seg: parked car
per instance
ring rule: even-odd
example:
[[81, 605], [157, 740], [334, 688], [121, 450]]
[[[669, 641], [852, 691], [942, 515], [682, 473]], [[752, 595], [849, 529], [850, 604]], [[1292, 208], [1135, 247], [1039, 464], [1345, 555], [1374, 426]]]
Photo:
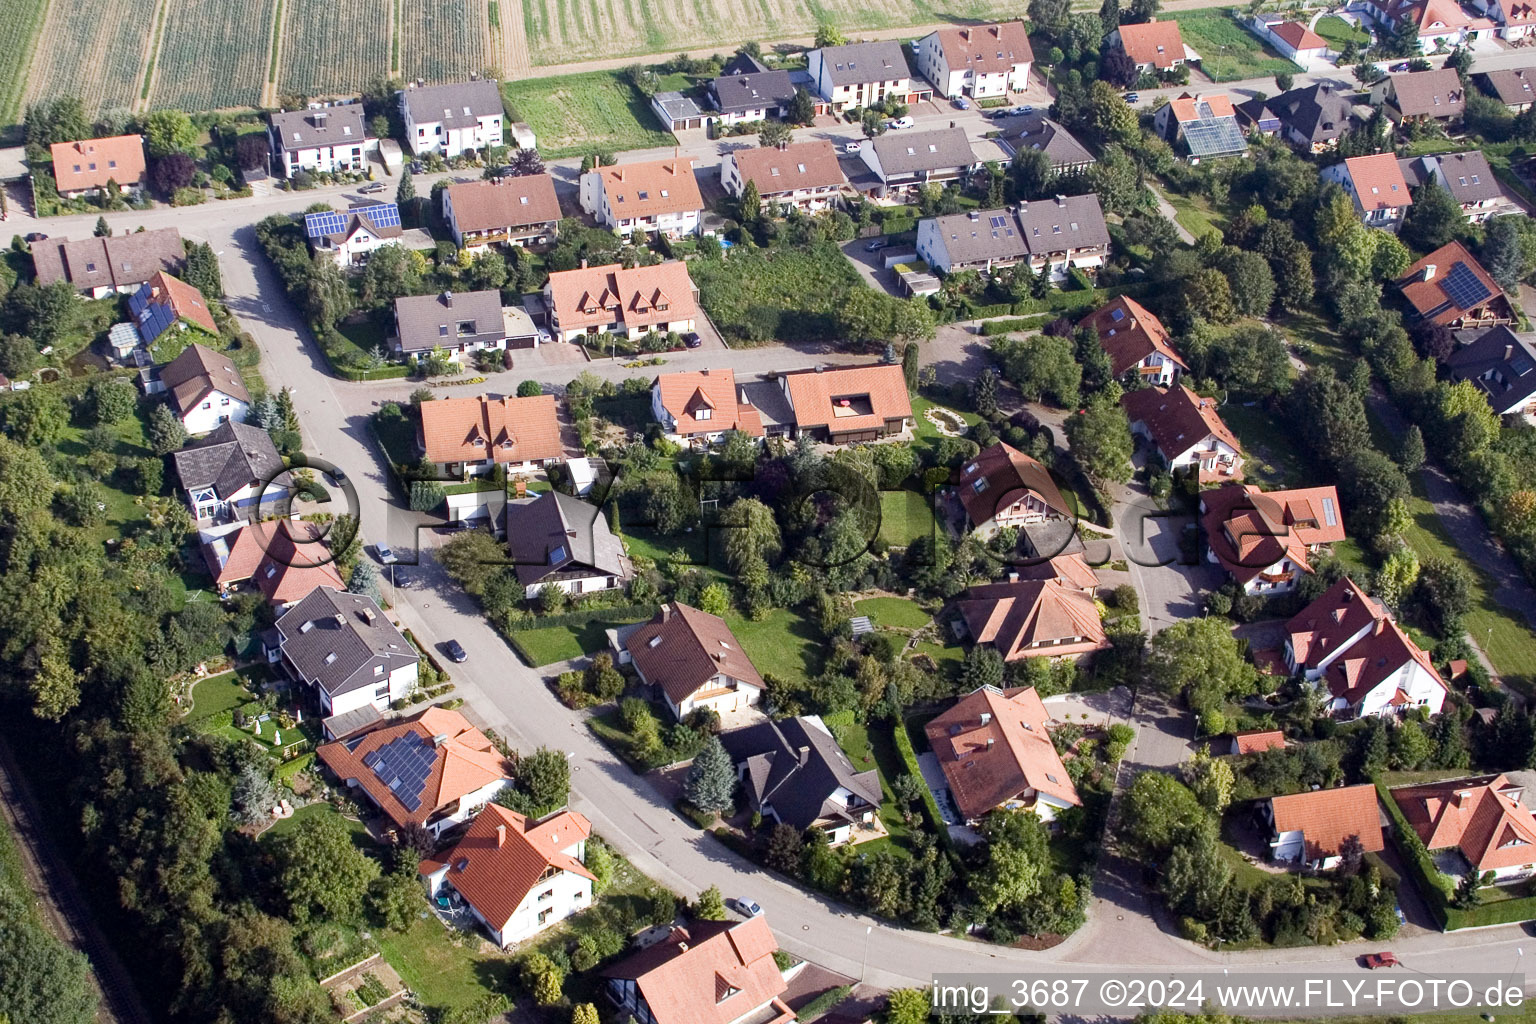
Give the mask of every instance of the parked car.
[[876, 238], [865, 245], [865, 252], [875, 252], [886, 247], [889, 243], [887, 239], [881, 238]]
[[863, 143], [856, 141], [845, 142], [844, 149], [846, 153], [856, 153], [861, 150]]
[[24, 240], [29, 243], [33, 243], [47, 240], [49, 236], [47, 234], [39, 232], [27, 233]]
[[755, 917], [763, 915], [763, 908], [754, 900], [742, 898], [736, 898], [732, 902], [737, 911], [747, 917]]
[[697, 332], [688, 332], [683, 337], [684, 344], [688, 348], [699, 348], [702, 344], [702, 340], [700, 336]]
[[1036, 108], [1032, 105], [1023, 105], [1014, 109], [1020, 115], [1025, 115], [1034, 113]]
[[449, 640], [444, 645], [444, 650], [450, 659], [456, 663], [462, 663], [466, 661], [468, 656], [467, 652], [457, 640]]
[[375, 544], [375, 553], [378, 560], [381, 564], [387, 565], [394, 564], [398, 559], [392, 551], [386, 544]]
[[1367, 969], [1389, 968], [1402, 966], [1395, 953], [1388, 951], [1362, 955], [1359, 959], [1360, 964]]
[[1125, 95], [1124, 100], [1129, 104], [1134, 104], [1139, 102], [1139, 94], [1135, 92], [1130, 92]]
[[916, 122], [909, 116], [904, 116], [890, 121], [888, 127], [892, 129], [903, 129], [912, 127]]
[[953, 105], [960, 110], [969, 110], [971, 105], [969, 101], [963, 97], [958, 97], [953, 100]]
[[383, 182], [374, 182], [364, 186], [359, 189], [360, 194], [371, 194], [381, 192], [388, 186]]
[[1409, 70], [1409, 66], [1408, 62], [1400, 62], [1390, 67], [1390, 71], [1395, 73], [1400, 72], [1405, 72]]

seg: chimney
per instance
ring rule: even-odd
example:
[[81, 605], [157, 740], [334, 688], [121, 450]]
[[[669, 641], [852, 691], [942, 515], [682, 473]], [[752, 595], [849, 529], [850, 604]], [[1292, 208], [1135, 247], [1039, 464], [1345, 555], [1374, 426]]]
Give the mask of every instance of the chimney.
[[448, 738], [446, 734], [436, 734], [432, 740], [434, 748], [439, 748], [445, 745]]
[[662, 623], [665, 623], [669, 621], [671, 613], [671, 604], [662, 604], [660, 611], [660, 618]]
[[506, 824], [498, 824], [496, 831], [496, 845], [497, 849], [501, 849], [504, 845], [506, 840]]
[[582, 257], [580, 261], [580, 269], [588, 269], [588, 262], [586, 257]]
[[451, 308], [453, 304], [453, 294], [451, 290], [445, 290], [441, 296], [441, 301], [447, 306]]
[[969, 41], [971, 37], [971, 33], [969, 28], [962, 28], [959, 33], [962, 39]]
[[992, 737], [988, 737], [986, 743], [986, 749], [990, 750], [994, 747], [995, 739]]
[[952, 119], [949, 126], [951, 128], [957, 128], [957, 122]]
[[1512, 359], [1513, 351], [1513, 344], [1506, 344], [1504, 352], [1504, 361], [1508, 362]]
[[1437, 272], [1437, 268], [1435, 264], [1427, 264], [1423, 270], [1421, 279], [1425, 281], [1433, 280]]
[[615, 167], [613, 172], [615, 180], [621, 183], [624, 181], [624, 173], [621, 167]]
[[376, 616], [375, 612], [370, 608], [363, 608], [360, 612], [360, 616], [367, 624], [371, 625], [375, 622]]
[[1060, 207], [1064, 207], [1066, 197], [1058, 193], [1055, 197], [1056, 206]]
[[1008, 581], [1011, 583], [1015, 583], [1019, 582], [1019, 573], [1016, 571], [1010, 571], [1008, 574]]
[[709, 368], [705, 367], [700, 371], [702, 375], [708, 377], [710, 372]]
[[338, 625], [345, 625], [345, 620], [344, 615], [340, 613], [336, 613], [333, 617], [337, 624]]
[[985, 725], [990, 724], [992, 717], [991, 712], [982, 712], [980, 715], [980, 724]]
[[822, 373], [824, 370], [824, 364], [819, 363], [815, 365], [815, 373]]

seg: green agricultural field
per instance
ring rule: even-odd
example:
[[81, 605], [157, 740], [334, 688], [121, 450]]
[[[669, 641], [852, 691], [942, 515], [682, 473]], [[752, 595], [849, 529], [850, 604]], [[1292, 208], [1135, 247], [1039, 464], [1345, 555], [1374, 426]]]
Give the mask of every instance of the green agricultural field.
[[354, 94], [376, 78], [389, 76], [391, 15], [390, 6], [377, 0], [285, 0], [284, 26], [278, 92], [312, 95]]
[[37, 44], [26, 90], [27, 100], [63, 95], [79, 96], [88, 111], [130, 106], [139, 96], [144, 66], [160, 0], [117, 0], [109, 13], [82, 14], [77, 5], [60, 1], [51, 4]]
[[269, 63], [273, 24], [278, 0], [252, 0], [232, 9], [221, 0], [180, 0], [172, 5], [158, 55], [152, 93], [152, 106], [196, 110], [259, 105]]
[[1175, 12], [1169, 15], [1178, 22], [1184, 42], [1202, 56], [1201, 67], [1216, 82], [1236, 81], [1285, 73], [1293, 74], [1298, 70], [1297, 66], [1268, 47], [1229, 16], [1222, 10], [1199, 9], [1189, 11]]
[[[837, 332], [836, 314], [853, 289], [867, 287], [837, 245], [830, 242], [819, 242], [807, 247], [734, 249], [721, 259], [690, 262], [690, 274], [700, 291], [700, 301], [720, 330], [733, 339], [770, 335], [785, 341], [833, 339]], [[758, 323], [763, 315], [776, 316], [775, 321]]]
[[616, 71], [604, 71], [504, 83], [504, 100], [533, 128], [540, 142], [539, 150], [547, 160], [602, 151], [615, 152], [675, 145], [673, 134], [662, 131], [646, 99]]
[[490, 39], [490, 21], [485, 0], [403, 0], [398, 31], [402, 40], [431, 40], [433, 45], [405, 45], [400, 48], [400, 70], [406, 80], [421, 78], [429, 82], [443, 82], [461, 80], [495, 66]]
[[34, 45], [48, 9], [48, 0], [12, 0], [7, 5], [7, 16], [0, 24], [0, 123], [10, 123], [19, 119], [26, 86], [26, 73]]

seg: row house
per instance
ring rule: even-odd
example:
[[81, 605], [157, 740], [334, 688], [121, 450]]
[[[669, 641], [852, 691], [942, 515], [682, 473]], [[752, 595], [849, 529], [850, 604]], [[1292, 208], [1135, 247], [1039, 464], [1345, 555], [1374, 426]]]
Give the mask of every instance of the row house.
[[610, 333], [633, 340], [649, 333], [693, 332], [698, 314], [697, 291], [683, 262], [673, 260], [650, 266], [626, 268], [618, 264], [579, 268], [550, 274], [543, 293], [551, 334], [559, 341], [578, 341], [585, 337]]
[[862, 144], [859, 153], [861, 159], [879, 179], [884, 194], [911, 192], [923, 184], [957, 181], [980, 166], [964, 130], [951, 123], [948, 128], [925, 131], [908, 130], [888, 132]]
[[809, 51], [808, 70], [816, 91], [835, 113], [850, 107], [867, 107], [891, 98], [903, 104], [910, 104], [932, 96], [932, 91], [912, 81], [905, 56], [899, 42], [887, 40], [823, 47]]
[[53, 238], [30, 243], [36, 285], [43, 287], [60, 280], [67, 281], [79, 292], [93, 298], [103, 298], [113, 294], [131, 294], [161, 271], [178, 274], [185, 263], [185, 248], [177, 228], [161, 228], [102, 237], [95, 236], [73, 240]]
[[944, 274], [970, 269], [987, 271], [1026, 263], [1034, 273], [1047, 272], [1052, 280], [1063, 281], [1074, 267], [1092, 275], [1106, 261], [1110, 238], [1097, 196], [1091, 193], [1077, 196], [1057, 196], [1053, 199], [1021, 203], [1016, 207], [927, 218], [919, 222], [917, 253], [933, 268]]

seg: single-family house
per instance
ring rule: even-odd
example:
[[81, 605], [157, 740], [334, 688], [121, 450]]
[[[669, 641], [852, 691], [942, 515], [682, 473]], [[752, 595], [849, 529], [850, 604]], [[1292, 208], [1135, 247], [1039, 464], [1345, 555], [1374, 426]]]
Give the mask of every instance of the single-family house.
[[113, 184], [126, 194], [142, 192], [146, 184], [147, 168], [143, 136], [135, 134], [57, 143], [51, 146], [52, 171], [58, 194], [68, 199], [105, 192]]
[[193, 326], [214, 337], [218, 336], [218, 327], [201, 292], [196, 288], [163, 271], [158, 271], [129, 298], [129, 310], [145, 346], [151, 346], [169, 330], [186, 330]]
[[957, 180], [973, 171], [979, 165], [964, 128], [952, 127], [921, 131], [911, 129], [887, 132], [862, 145], [858, 155], [878, 178], [887, 194], [907, 192], [927, 183], [946, 183]]
[[1100, 343], [1110, 360], [1112, 373], [1118, 378], [1134, 371], [1145, 384], [1170, 387], [1188, 367], [1171, 346], [1169, 333], [1157, 317], [1135, 300], [1122, 295], [1083, 319], [1077, 327], [1090, 326], [1097, 332]]
[[1135, 64], [1139, 73], [1158, 73], [1171, 71], [1188, 61], [1199, 61], [1199, 55], [1183, 43], [1177, 20], [1158, 21], [1154, 20], [1145, 23], [1120, 25], [1106, 36], [1105, 45], [1122, 50]]
[[557, 341], [577, 341], [587, 336], [609, 333], [634, 340], [650, 333], [692, 333], [698, 316], [697, 292], [684, 262], [672, 260], [653, 265], [626, 268], [617, 263], [550, 273], [543, 292], [550, 332]]
[[235, 525], [231, 528], [204, 531], [201, 536], [201, 547], [205, 564], [221, 596], [227, 598], [244, 585], [260, 592], [271, 606], [281, 612], [293, 606], [321, 586], [341, 592], [346, 586], [336, 567], [335, 557], [327, 543], [325, 531], [317, 524], [300, 520], [279, 519]]
[[1232, 482], [1200, 493], [1200, 509], [1209, 561], [1219, 565], [1250, 595], [1268, 596], [1293, 591], [1301, 575], [1313, 572], [1308, 556], [1324, 545], [1344, 540], [1345, 534], [1336, 490], [1333, 486], [1264, 492], [1256, 486]]
[[363, 106], [359, 101], [328, 104], [311, 104], [306, 110], [273, 112], [269, 115], [273, 157], [286, 176], [291, 177], [300, 170], [316, 173], [360, 172], [366, 170], [368, 156], [378, 149], [379, 139], [369, 136]]
[[996, 141], [1011, 158], [1025, 150], [1037, 150], [1045, 153], [1054, 173], [1063, 174], [1085, 170], [1097, 161], [1092, 153], [1063, 127], [1044, 113], [1038, 111], [1008, 118]]
[[452, 848], [420, 862], [418, 869], [431, 899], [459, 897], [497, 946], [504, 948], [531, 937], [592, 905], [595, 875], [584, 864], [585, 844], [593, 829], [588, 818], [567, 809], [537, 821], [495, 803], [487, 803]]
[[1328, 42], [1302, 22], [1285, 20], [1283, 16], [1274, 14], [1254, 14], [1247, 24], [1255, 33], [1282, 55], [1305, 69], [1311, 61], [1324, 59], [1328, 51]]
[[1359, 13], [1374, 23], [1380, 33], [1391, 35], [1400, 32], [1405, 24], [1411, 25], [1417, 36], [1419, 49], [1424, 53], [1442, 52], [1458, 46], [1492, 38], [1498, 27], [1492, 17], [1471, 15], [1455, 0], [1355, 0], [1348, 9]]
[[93, 298], [101, 298], [117, 293], [130, 295], [159, 272], [178, 273], [185, 264], [185, 248], [177, 228], [161, 228], [147, 231], [73, 240], [52, 238], [35, 242], [30, 245], [37, 285], [46, 286], [60, 280], [68, 281], [76, 290]]
[[1390, 119], [1396, 123], [1422, 120], [1459, 121], [1465, 109], [1465, 89], [1456, 70], [1451, 67], [1434, 70], [1393, 74], [1372, 86], [1371, 99], [1373, 104], [1382, 106]]
[[1505, 39], [1518, 39], [1526, 37], [1536, 30], [1536, 7], [1526, 0], [1469, 0], [1470, 6], [1485, 16], [1498, 26], [1496, 34]]
[[1247, 140], [1239, 123], [1231, 98], [1224, 94], [1194, 94], [1184, 93], [1161, 107], [1154, 117], [1154, 129], [1172, 144], [1181, 144], [1192, 164], [1205, 159], [1246, 155], [1248, 150]]
[[788, 71], [767, 69], [747, 55], [743, 55], [752, 64], [734, 69], [728, 66], [722, 75], [711, 80], [707, 88], [714, 119], [728, 125], [780, 118], [786, 116], [796, 95], [796, 86]]
[[1021, 580], [969, 586], [955, 602], [955, 607], [973, 643], [991, 645], [1006, 662], [1038, 657], [1075, 659], [1109, 647], [1093, 595], [1054, 579]]
[[790, 825], [800, 831], [815, 827], [827, 835], [831, 846], [843, 845], [858, 831], [870, 829], [883, 798], [878, 770], [858, 772], [820, 717], [812, 715], [775, 721], [769, 720], [723, 733], [720, 738], [735, 767], [749, 809], [777, 823]]
[[1412, 198], [1395, 154], [1387, 152], [1367, 156], [1353, 157], [1324, 168], [1321, 173], [1324, 180], [1339, 183], [1354, 202], [1358, 214], [1368, 226], [1395, 232], [1399, 230], [1407, 209], [1412, 205]]
[[1372, 599], [1346, 576], [1286, 623], [1285, 661], [1291, 670], [1329, 693], [1328, 711], [1345, 718], [1398, 714], [1424, 707], [1432, 714], [1439, 713], [1448, 689], [1426, 653], [1403, 632], [1384, 605]]
[[954, 488], [965, 514], [966, 525], [981, 538], [989, 539], [1001, 529], [1052, 519], [1073, 520], [1074, 515], [1046, 467], [1034, 458], [1002, 442], [998, 442], [979, 453], [962, 467]]
[[192, 516], [199, 524], [235, 520], [254, 520], [277, 512], [288, 497], [292, 484], [281, 456], [267, 431], [232, 420], [219, 425], [204, 437], [189, 440], [183, 448], [170, 455]]
[[533, 498], [508, 501], [505, 513], [506, 534], [514, 573], [527, 599], [533, 599], [543, 587], [551, 584], [570, 596], [621, 588], [634, 573], [621, 541], [610, 532], [608, 517], [600, 507], [554, 490]]
[[793, 208], [813, 212], [836, 206], [848, 183], [835, 150], [829, 141], [823, 139], [788, 144], [783, 146], [736, 150], [726, 154], [721, 163], [721, 184], [728, 194], [739, 197], [748, 181], [754, 183], [765, 207]]
[[1234, 109], [1239, 125], [1246, 133], [1276, 138], [1282, 134], [1282, 120], [1268, 99], [1257, 97], [1234, 105]]
[[1521, 417], [1526, 423], [1536, 426], [1536, 335], [1515, 333], [1505, 324], [1461, 338], [1462, 343], [1445, 363], [1453, 380], [1470, 380], [1484, 393], [1495, 413], [1501, 416]]
[[625, 234], [640, 230], [647, 233], [658, 232], [674, 237], [697, 233], [704, 204], [690, 158], [673, 157], [661, 160], [599, 167], [582, 174], [580, 180], [580, 206], [595, 218], [600, 225]]
[[1287, 745], [1283, 731], [1258, 729], [1236, 732], [1230, 737], [1228, 753], [1234, 756], [1241, 756], [1264, 752], [1273, 749], [1284, 749]]
[[449, 159], [471, 152], [504, 145], [505, 111], [497, 84], [491, 79], [478, 79], [467, 82], [428, 86], [416, 82], [399, 93], [405, 128], [405, 142], [413, 154], [437, 153]]
[[[1524, 111], [1536, 102], [1536, 65], [1527, 67], [1474, 73], [1473, 79], [1482, 89], [1516, 112]], [[1530, 12], [1532, 18], [1536, 20], [1536, 6], [1521, 5], [1522, 9]], [[1524, 30], [1529, 35], [1530, 27], [1525, 25]]]
[[818, 442], [834, 444], [877, 441], [903, 434], [910, 424], [913, 413], [900, 365], [875, 364], [782, 372], [779, 377], [780, 385], [792, 408], [796, 435], [807, 432]]
[[759, 915], [743, 921], [693, 921], [685, 928], [674, 928], [666, 939], [634, 953], [602, 971], [605, 995], [618, 1018], [634, 1017], [638, 1024], [792, 1024], [796, 1016], [782, 998], [789, 988], [773, 956], [778, 947], [765, 918]]
[[1401, 170], [1410, 189], [1416, 189], [1431, 180], [1448, 191], [1470, 223], [1482, 223], [1494, 216], [1524, 212], [1506, 193], [1488, 163], [1486, 156], [1479, 149], [1465, 152], [1400, 159]]
[[1526, 878], [1536, 871], [1536, 820], [1524, 801], [1524, 788], [1503, 774], [1473, 777], [1395, 788], [1389, 793], [1430, 854], [1446, 852], [1455, 855], [1460, 871], [1494, 872], [1496, 882], [1503, 883]]
[[168, 392], [172, 408], [190, 435], [204, 434], [229, 421], [244, 422], [252, 401], [239, 372], [229, 357], [194, 342], [158, 371], [158, 389]]
[[551, 176], [547, 173], [521, 176], [505, 176], [474, 182], [452, 184], [442, 193], [442, 213], [457, 246], [474, 250], [493, 244], [527, 246], [551, 243], [555, 240], [561, 212]]
[[1357, 842], [1360, 853], [1380, 853], [1385, 847], [1375, 784], [1364, 783], [1279, 796], [1261, 802], [1260, 813], [1269, 827], [1270, 856], [1273, 860], [1311, 870], [1331, 870], [1341, 863], [1343, 851], [1351, 839]]
[[900, 42], [885, 40], [824, 47], [811, 50], [808, 55], [808, 70], [817, 94], [829, 103], [834, 113], [851, 106], [866, 107], [877, 104], [890, 97], [903, 104], [910, 104], [931, 97], [933, 91], [913, 81]]
[[642, 682], [655, 688], [679, 721], [698, 708], [709, 708], [723, 715], [757, 705], [766, 684], [723, 619], [679, 602], [664, 604], [652, 619], [622, 633], [621, 654], [627, 652]]
[[1514, 321], [1514, 310], [1504, 291], [1460, 242], [1452, 241], [1414, 263], [1396, 283], [1406, 302], [1413, 308], [1413, 319], [1457, 330], [1508, 324]]
[[1245, 127], [1262, 132], [1274, 131], [1292, 145], [1306, 152], [1320, 153], [1336, 147], [1339, 138], [1350, 131], [1360, 122], [1352, 92], [1327, 83], [1316, 84], [1295, 88], [1264, 100], [1252, 99], [1237, 104], [1235, 108], [1240, 121]]
[[653, 112], [666, 130], [674, 133], [682, 131], [701, 129], [706, 125], [708, 119], [705, 113], [693, 98], [679, 91], [662, 91], [654, 94], [651, 98], [650, 105]]
[[422, 356], [439, 347], [447, 351], [455, 361], [465, 354], [504, 347], [506, 336], [500, 290], [490, 289], [468, 292], [445, 291], [438, 294], [400, 297], [395, 300], [396, 335], [392, 340], [394, 350], [402, 354]]
[[[511, 783], [511, 765], [486, 736], [457, 711], [433, 707], [394, 724], [384, 726], [351, 739], [323, 744], [316, 750], [319, 760], [350, 789], [358, 791], [398, 829], [420, 825], [435, 836], [471, 819]], [[293, 616], [304, 607], [303, 603], [284, 617]]]
[[1149, 441], [1171, 471], [1179, 472], [1194, 467], [1200, 485], [1226, 482], [1241, 478], [1244, 458], [1239, 441], [1221, 419], [1214, 399], [1198, 395], [1181, 383], [1170, 388], [1152, 387], [1126, 392], [1121, 401], [1134, 434]]
[[[279, 664], [292, 680], [310, 687], [328, 719], [367, 709], [383, 713], [393, 701], [407, 697], [416, 687], [420, 657], [416, 649], [370, 597], [322, 585], [279, 616], [275, 624], [275, 646], [268, 650], [268, 660]], [[428, 739], [448, 730], [434, 728]], [[382, 779], [386, 791], [394, 777]], [[367, 750], [357, 756], [364, 762]]]
[[655, 378], [651, 390], [652, 416], [662, 426], [663, 434], [670, 441], [695, 447], [706, 447], [722, 440], [728, 431], [738, 431], [755, 438], [764, 437], [764, 428], [760, 414], [737, 385], [733, 371], [729, 368], [662, 374]]
[[925, 734], [942, 771], [950, 799], [962, 819], [976, 823], [994, 809], [1031, 810], [1048, 822], [1062, 809], [1081, 805], [1081, 801], [1048, 732], [1050, 717], [1034, 687], [1007, 689], [985, 686], [971, 692], [925, 725]]
[[951, 99], [968, 96], [978, 99], [1004, 97], [1010, 92], [1026, 92], [1034, 56], [1025, 25], [1021, 20], [1003, 23], [940, 28], [915, 43], [914, 50], [919, 70], [935, 87], [938, 94]]
[[418, 446], [427, 460], [443, 467], [448, 474], [468, 478], [486, 473], [500, 465], [507, 474], [524, 474], [563, 461], [565, 455], [554, 394], [541, 394], [536, 396], [447, 398], [420, 405], [421, 429]]
[[1108, 257], [1110, 238], [1097, 196], [1091, 193], [1077, 196], [1057, 196], [1053, 199], [1019, 203], [1015, 207], [926, 218], [919, 222], [917, 252], [933, 268], [946, 274], [969, 269], [985, 271], [1026, 263], [1035, 274], [1046, 270], [1053, 281], [1065, 279], [1073, 267], [1093, 275]]
[[314, 252], [328, 254], [343, 269], [362, 266], [373, 252], [382, 246], [399, 244], [403, 234], [400, 211], [395, 203], [366, 203], [352, 206], [346, 211], [329, 210], [307, 213], [304, 218], [305, 234]]

